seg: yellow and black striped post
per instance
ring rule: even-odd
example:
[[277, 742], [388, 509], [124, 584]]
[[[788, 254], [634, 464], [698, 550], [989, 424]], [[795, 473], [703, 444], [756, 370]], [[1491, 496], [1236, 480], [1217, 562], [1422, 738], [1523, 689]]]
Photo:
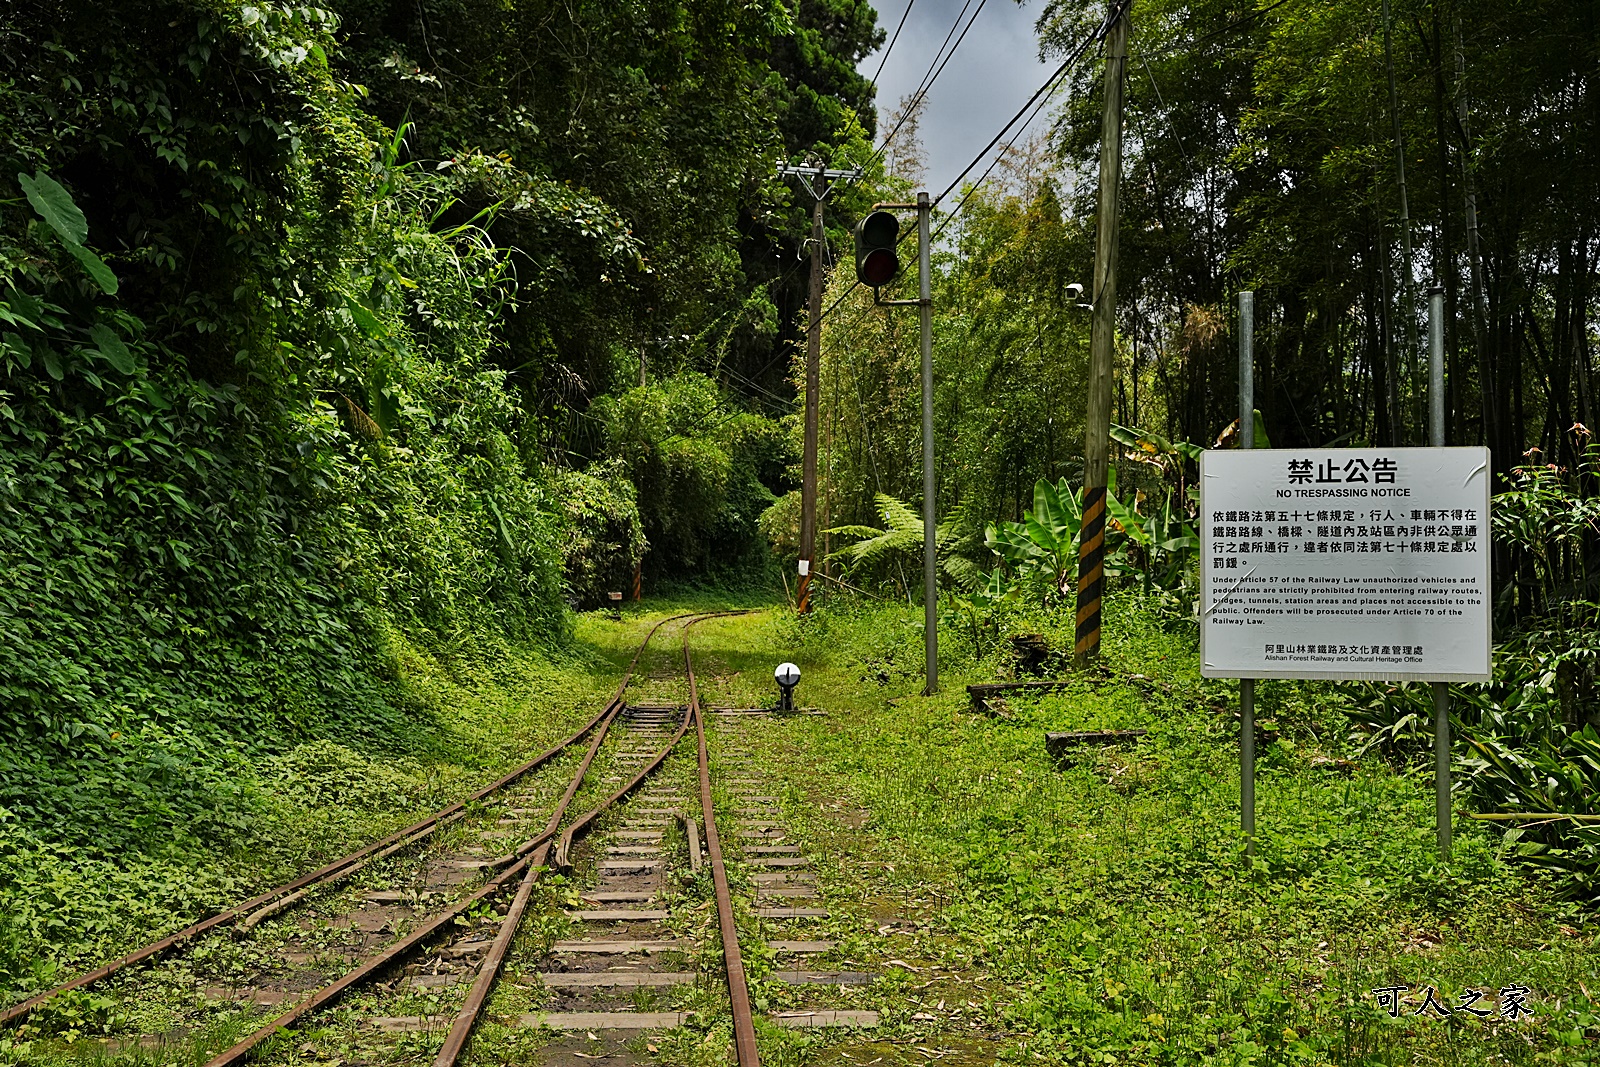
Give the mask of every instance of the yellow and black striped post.
[[1083, 518], [1080, 540], [1075, 646], [1075, 658], [1081, 665], [1098, 655], [1100, 641], [1101, 609], [1104, 581], [1104, 548], [1106, 487], [1085, 487]]
[[635, 573], [633, 579], [632, 601], [639, 602], [642, 600], [642, 563], [636, 563]]
[[1081, 669], [1099, 654], [1104, 574], [1105, 514], [1109, 470], [1111, 397], [1115, 349], [1115, 326], [1118, 214], [1125, 67], [1127, 54], [1130, 0], [1114, 0], [1107, 37], [1103, 129], [1100, 164], [1085, 441], [1083, 507], [1079, 541], [1079, 566], [1074, 663]]

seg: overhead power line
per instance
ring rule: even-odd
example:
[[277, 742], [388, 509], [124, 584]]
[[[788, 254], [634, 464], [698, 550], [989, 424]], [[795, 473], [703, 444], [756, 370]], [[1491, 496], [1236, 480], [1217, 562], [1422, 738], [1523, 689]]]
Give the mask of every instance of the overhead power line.
[[[1129, 0], [1123, 0], [1105, 19], [1055, 71], [1010, 121], [1006, 123], [988, 144], [933, 203], [937, 203], [950, 193], [1016, 123], [1032, 109], [1034, 114], [1028, 116], [1028, 123], [1048, 102], [1047, 93], [1071, 67], [1092, 47], [1102, 40], [1114, 20]], [[997, 155], [978, 182], [964, 195], [930, 239], [934, 240], [960, 211], [972, 194], [987, 178], [1001, 156]], [[841, 306], [861, 283], [858, 281], [835, 300], [820, 318], [824, 323]], [[902, 232], [898, 243], [903, 243], [916, 231], [913, 227]]]
[[933, 203], [937, 205], [957, 187], [965, 176], [983, 159], [1018, 121], [1055, 86], [1071, 67], [1079, 61], [1089, 48], [1103, 40], [1111, 25], [1127, 6], [1129, 0], [1123, 0], [1115, 8], [1111, 9], [1099, 27], [1081, 43], [1077, 49], [1056, 69], [1039, 89], [957, 176], [946, 189], [933, 199]]
[[871, 80], [871, 84], [874, 89], [889, 56], [893, 49], [914, 5], [915, 0], [910, 0], [885, 51], [880, 59], [880, 63]]
[[916, 111], [918, 106], [962, 42], [988, 0], [979, 0], [977, 9], [947, 53], [946, 48], [950, 43], [973, 1], [967, 0], [916, 89], [903, 109], [898, 121], [874, 153], [874, 158], [881, 158], [897, 133]]
[[[1047, 102], [1047, 94], [1087, 51], [1102, 41], [1115, 19], [1127, 5], [1130, 0], [1122, 0], [1106, 17], [1100, 25], [1050, 76], [1040, 88], [1019, 111], [991, 140], [973, 160], [932, 203], [938, 204], [954, 190], [964, 178], [1024, 115], [1029, 115], [1023, 128], [1030, 124]], [[1276, 0], [1268, 5], [1201, 36], [1186, 44], [1175, 44], [1163, 49], [1145, 54], [1151, 57], [1161, 57], [1185, 48], [1194, 49], [1206, 44], [1258, 19], [1272, 11], [1287, 4], [1291, 0]], [[984, 182], [1002, 157], [998, 154], [980, 177], [942, 221], [939, 228], [933, 235], [934, 240], [962, 209], [973, 194]], [[821, 316], [824, 323], [849, 297], [861, 283], [857, 282], [848, 289]], [[903, 114], [901, 121], [890, 133], [874, 155], [881, 155], [905, 119]], [[968, 8], [964, 6], [946, 39], [947, 44]], [[929, 69], [931, 73], [939, 62], [944, 50], [942, 45]], [[920, 85], [913, 97], [913, 105], [925, 89]], [[908, 230], [899, 238], [902, 242], [908, 239], [913, 230]], [[906, 114], [910, 114], [913, 108], [908, 106]]]

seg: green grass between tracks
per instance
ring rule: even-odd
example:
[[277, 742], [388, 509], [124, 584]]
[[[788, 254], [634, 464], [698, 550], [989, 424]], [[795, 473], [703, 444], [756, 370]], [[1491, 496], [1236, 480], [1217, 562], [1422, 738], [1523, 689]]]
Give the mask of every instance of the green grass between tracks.
[[[1044, 698], [1010, 701], [1009, 718], [972, 715], [962, 684], [992, 678], [994, 663], [964, 663], [954, 634], [941, 696], [922, 698], [920, 610], [837, 605], [801, 623], [779, 610], [695, 627], [696, 664], [705, 703], [747, 706], [772, 700], [771, 668], [792, 657], [806, 673], [798, 697], [827, 716], [751, 724], [751, 737], [792, 825], [820, 860], [838, 966], [887, 976], [868, 992], [797, 992], [764, 980], [773, 962], [748, 949], [758, 1010], [823, 1005], [882, 1009], [886, 1024], [873, 1034], [761, 1032], [769, 1064], [1030, 1062], [1058, 1064], [1581, 1064], [1595, 1061], [1600, 964], [1593, 916], [1554, 902], [1523, 869], [1501, 860], [1493, 833], [1458, 817], [1455, 862], [1443, 868], [1433, 858], [1431, 780], [1369, 759], [1347, 767], [1346, 726], [1328, 686], [1261, 683], [1261, 717], [1277, 723], [1281, 738], [1260, 752], [1257, 859], [1246, 864], [1237, 827], [1237, 753], [1231, 684], [1200, 682], [1193, 639], [1130, 600], [1111, 602], [1103, 671]], [[186, 856], [163, 861], [166, 879], [259, 884], [374, 837], [554, 736], [610, 689], [649, 623], [676, 612], [728, 606], [711, 594], [628, 612], [620, 625], [599, 612], [579, 619], [576, 642], [589, 653], [560, 662], [513, 654], [465, 667], [415, 669], [443, 709], [478, 739], [479, 761], [402, 770], [431, 786], [394, 809], [357, 799], [399, 772], [372, 760], [341, 794], [317, 806], [278, 796], [258, 837], [223, 864]], [[1533, 1017], [1519, 1021], [1412, 1014], [1426, 986], [1453, 1008], [1467, 989], [1494, 989], [1530, 986]], [[653, 1058], [680, 1064], [724, 1063], [725, 1003], [699, 997], [708, 1030], [668, 1035]], [[1073, 767], [1059, 767], [1043, 751], [1045, 729], [1149, 728], [1137, 745], [1085, 752]], [[680, 642], [665, 634], [644, 662], [635, 700], [681, 701]], [[122, 936], [95, 944], [134, 944], [180, 923], [177, 913], [155, 922], [105, 888], [80, 891], [108, 914], [129, 917]], [[12, 1063], [99, 1062], [104, 1052], [51, 1041], [9, 1051]], [[535, 1043], [487, 1034], [475, 1062], [535, 1063]], [[1378, 1011], [1371, 989], [1404, 984], [1410, 990], [1400, 1019]], [[390, 1062], [428, 1062], [426, 1042], [387, 1047]], [[554, 930], [534, 926], [518, 955], [531, 962]], [[1024, 622], [1061, 640], [1066, 620], [1042, 616]], [[84, 1016], [87, 1031], [121, 1010], [115, 1005]], [[554, 884], [545, 911], [562, 903]]]

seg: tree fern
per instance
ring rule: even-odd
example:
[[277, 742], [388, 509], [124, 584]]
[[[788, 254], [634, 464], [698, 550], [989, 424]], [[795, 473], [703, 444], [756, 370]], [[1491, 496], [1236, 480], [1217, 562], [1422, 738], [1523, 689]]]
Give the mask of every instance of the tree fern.
[[[862, 540], [830, 554], [829, 559], [844, 563], [852, 575], [902, 562], [920, 559], [923, 549], [924, 525], [923, 518], [906, 503], [887, 494], [879, 493], [875, 499], [884, 525], [883, 529], [859, 525], [835, 527], [826, 532], [836, 536], [856, 537]], [[957, 554], [965, 540], [970, 540], [969, 522], [965, 508], [957, 508], [935, 527], [936, 554], [944, 571], [960, 587], [970, 589], [981, 587], [988, 577], [975, 562]]]

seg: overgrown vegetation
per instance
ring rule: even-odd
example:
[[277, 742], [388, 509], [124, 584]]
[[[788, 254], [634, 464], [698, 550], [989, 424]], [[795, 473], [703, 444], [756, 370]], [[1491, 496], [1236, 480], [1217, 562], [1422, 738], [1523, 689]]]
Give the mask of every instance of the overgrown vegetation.
[[[455, 789], [437, 778], [505, 762], [534, 724], [463, 718], [476, 690], [534, 675], [568, 640], [569, 610], [627, 585], [654, 541], [659, 576], [766, 565], [754, 520], [789, 478], [783, 439], [715, 379], [678, 372], [768, 361], [784, 335], [766, 262], [786, 241], [787, 192], [772, 180], [774, 158], [790, 149], [865, 153], [870, 86], [844, 69], [876, 36], [870, 7], [844, 2], [797, 14], [782, 5], [457, 5], [448, 10], [176, 0], [125, 7], [29, 0], [0, 23], [0, 294], [0, 824], [0, 1002], [365, 834]], [[365, 811], [365, 804], [306, 784], [311, 765], [331, 775], [395, 768], [389, 806], [296, 844], [281, 807]], [[652, 389], [687, 398], [659, 428], [628, 406], [644, 360]], [[609, 434], [591, 405], [610, 391], [634, 423]], [[806, 47], [773, 57], [772, 42], [795, 38]], [[688, 484], [703, 492], [692, 501], [663, 498]], [[718, 424], [685, 427], [716, 409]], [[572, 53], [575, 38], [606, 45]]]
[[[787, 783], [786, 810], [811, 851], [835, 857], [820, 878], [850, 965], [886, 975], [857, 1005], [885, 1012], [888, 1031], [789, 1053], [889, 1063], [918, 1061], [917, 1046], [959, 1062], [1298, 1064], [1590, 1063], [1600, 1020], [1593, 982], [1596, 936], [1581, 906], [1560, 902], [1558, 881], [1530, 875], [1487, 826], [1462, 822], [1452, 863], [1438, 864], [1432, 842], [1432, 793], [1427, 779], [1359, 750], [1343, 710], [1348, 697], [1328, 683], [1260, 682], [1259, 854], [1247, 862], [1238, 823], [1237, 731], [1230, 683], [1200, 681], [1193, 632], [1159, 604], [1130, 591], [1110, 600], [1103, 669], [1071, 676], [1059, 694], [1012, 697], [991, 715], [974, 714], [959, 683], [1008, 669], [1006, 646], [976, 652], [948, 629], [943, 695], [923, 698], [918, 610], [839, 597], [815, 617], [701, 626], [697, 654], [724, 680], [714, 699], [745, 705], [766, 696], [765, 661], [800, 649], [803, 703], [827, 708], [828, 716], [773, 723], [754, 745], [772, 779]], [[1149, 734], [1116, 747], [1082, 746], [1058, 763], [1044, 749], [1044, 730], [1137, 729]], [[1071, 617], [1018, 602], [1003, 620], [1004, 631], [1029, 630], [1070, 649]], [[1428, 990], [1453, 1009], [1469, 990], [1488, 991], [1489, 1018], [1416, 1011]], [[1499, 1013], [1509, 987], [1527, 986], [1533, 1015], [1514, 1022]], [[1400, 1018], [1390, 1018], [1371, 990], [1405, 985]]]

